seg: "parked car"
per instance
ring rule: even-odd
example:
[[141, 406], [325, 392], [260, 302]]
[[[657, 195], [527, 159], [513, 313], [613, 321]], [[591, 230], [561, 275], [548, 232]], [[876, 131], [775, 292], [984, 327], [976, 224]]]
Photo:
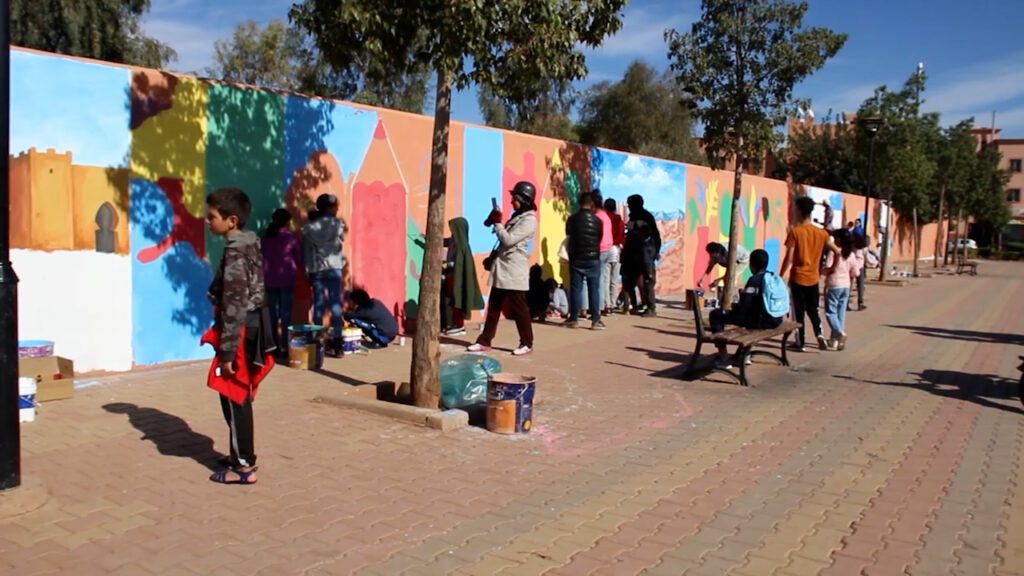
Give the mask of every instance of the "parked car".
[[[977, 243], [972, 239], [959, 239], [957, 242], [958, 249], [964, 249], [977, 250], [978, 248]], [[947, 251], [954, 251], [954, 242], [947, 242]]]

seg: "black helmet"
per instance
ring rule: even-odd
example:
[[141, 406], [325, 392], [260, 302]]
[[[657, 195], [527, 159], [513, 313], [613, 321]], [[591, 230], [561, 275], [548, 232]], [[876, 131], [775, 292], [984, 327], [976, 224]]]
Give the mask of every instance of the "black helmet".
[[536, 196], [536, 189], [532, 183], [525, 181], [521, 181], [516, 183], [511, 192], [511, 196], [518, 199], [525, 204], [533, 204]]

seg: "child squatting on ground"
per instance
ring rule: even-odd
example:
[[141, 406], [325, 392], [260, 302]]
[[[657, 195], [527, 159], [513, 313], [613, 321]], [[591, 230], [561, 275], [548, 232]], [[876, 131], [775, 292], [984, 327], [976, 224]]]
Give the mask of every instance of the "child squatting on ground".
[[230, 437], [230, 456], [223, 461], [227, 468], [210, 476], [211, 481], [226, 484], [256, 484], [256, 458], [254, 443], [253, 403], [259, 383], [273, 367], [272, 352], [276, 349], [264, 297], [264, 282], [260, 241], [256, 234], [244, 228], [251, 212], [251, 203], [245, 193], [235, 188], [221, 188], [207, 196], [207, 224], [211, 233], [225, 238], [225, 246], [221, 261], [208, 293], [214, 308], [215, 324], [202, 340], [216, 347], [216, 356], [208, 378], [208, 385], [220, 393], [220, 400]]

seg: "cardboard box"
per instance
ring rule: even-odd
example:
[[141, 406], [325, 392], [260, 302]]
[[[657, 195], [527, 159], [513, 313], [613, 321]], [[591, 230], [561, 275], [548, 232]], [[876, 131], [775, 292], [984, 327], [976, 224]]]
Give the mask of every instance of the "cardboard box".
[[21, 377], [34, 377], [37, 382], [37, 391], [36, 398], [37, 402], [65, 399], [73, 396], [74, 388], [74, 374], [73, 361], [66, 358], [54, 356], [26, 358], [19, 358], [19, 373]]

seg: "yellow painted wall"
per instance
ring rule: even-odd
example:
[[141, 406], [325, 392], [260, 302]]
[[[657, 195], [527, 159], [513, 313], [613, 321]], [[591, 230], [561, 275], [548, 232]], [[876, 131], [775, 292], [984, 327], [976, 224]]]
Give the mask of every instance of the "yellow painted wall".
[[116, 253], [127, 254], [129, 246], [127, 204], [129, 174], [127, 169], [108, 169], [90, 166], [72, 165], [72, 173], [74, 196], [74, 248], [81, 250], [94, 250], [96, 245], [95, 240], [95, 233], [98, 229], [95, 219], [96, 213], [104, 203], [109, 203], [114, 209], [117, 215], [116, 234]]
[[134, 177], [155, 181], [163, 177], [174, 177], [183, 179], [184, 204], [191, 214], [198, 216], [204, 212], [206, 173], [205, 166], [206, 158], [207, 104], [208, 100], [207, 85], [196, 80], [182, 77], [177, 79], [174, 91], [173, 107], [147, 119], [133, 131], [131, 169]]
[[74, 244], [73, 209], [73, 193], [71, 173], [71, 154], [48, 151], [44, 153], [30, 151], [31, 188], [32, 192], [31, 213], [31, 243], [34, 248], [46, 250], [73, 249]]

